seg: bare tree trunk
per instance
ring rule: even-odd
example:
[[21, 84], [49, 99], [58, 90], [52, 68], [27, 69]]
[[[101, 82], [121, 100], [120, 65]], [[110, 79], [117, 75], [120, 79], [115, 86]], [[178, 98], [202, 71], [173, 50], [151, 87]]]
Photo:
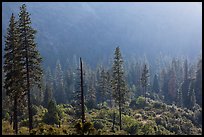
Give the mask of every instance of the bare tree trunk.
[[120, 130], [122, 130], [122, 125], [121, 112], [121, 103], [119, 101], [119, 120]]
[[146, 86], [144, 87], [145, 99], [145, 106], [146, 104]]
[[113, 107], [112, 100], [112, 96], [111, 98], [112, 94], [110, 97], [110, 105], [111, 109]]
[[[118, 87], [119, 91], [119, 120], [120, 130], [122, 130], [122, 126], [121, 113], [122, 109], [121, 111], [121, 92], [119, 88]], [[119, 84], [120, 86], [120, 81]]]
[[112, 131], [115, 132], [114, 128], [115, 130], [115, 111], [113, 114], [113, 122]]
[[14, 116], [14, 120], [13, 129], [14, 129], [16, 134], [18, 134], [18, 127], [17, 114], [17, 97], [15, 94], [14, 101], [14, 111], [13, 109], [14, 113], [13, 112]]
[[26, 46], [26, 67], [27, 81], [27, 88], [28, 92], [27, 90], [28, 94], [27, 92], [28, 98], [28, 108], [29, 122], [29, 132], [33, 129], [32, 122], [33, 124], [32, 115], [32, 111], [30, 97], [30, 82], [29, 78], [30, 78], [29, 74], [28, 59], [28, 47], [26, 38], [25, 36]]
[[13, 116], [11, 111], [10, 116], [10, 125], [12, 125], [13, 120]]
[[82, 111], [82, 123], [84, 126], [85, 121], [85, 117], [84, 106], [84, 97], [83, 84], [83, 74], [82, 61], [80, 57], [80, 64], [81, 70], [80, 68], [81, 72], [81, 105], [82, 109], [81, 107]]

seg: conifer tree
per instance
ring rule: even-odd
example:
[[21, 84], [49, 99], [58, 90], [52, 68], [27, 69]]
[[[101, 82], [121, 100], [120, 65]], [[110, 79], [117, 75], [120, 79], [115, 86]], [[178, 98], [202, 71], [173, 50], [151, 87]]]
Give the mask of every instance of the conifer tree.
[[55, 82], [57, 86], [62, 85], [60, 86], [64, 86], [64, 81], [62, 68], [59, 60], [57, 60], [55, 72]]
[[73, 98], [72, 94], [73, 96], [74, 86], [74, 78], [75, 80], [73, 73], [74, 73], [71, 67], [69, 67], [66, 72], [65, 75], [65, 81], [64, 79], [65, 83], [65, 88], [66, 94], [65, 92], [68, 103], [70, 103]]
[[146, 101], [146, 89], [148, 85], [148, 83], [149, 71], [146, 64], [144, 64], [144, 66], [141, 78], [141, 82], [143, 89], [143, 95], [145, 98], [145, 103]]
[[177, 89], [177, 102], [176, 100], [177, 104], [176, 102], [177, 106], [182, 107], [183, 107], [183, 98], [181, 89], [179, 89], [181, 88]]
[[170, 103], [170, 102], [175, 101], [176, 97], [177, 90], [176, 89], [176, 79], [175, 72], [171, 69], [170, 68], [169, 73], [168, 88], [168, 92], [166, 98], [168, 99], [166, 101]]
[[107, 92], [107, 87], [108, 89], [107, 84], [107, 79], [106, 74], [104, 70], [105, 69], [103, 69], [100, 74], [99, 83], [98, 82], [99, 88], [98, 93], [99, 91], [99, 98], [100, 96], [99, 100], [101, 100], [98, 102], [104, 103], [104, 102], [106, 98]]
[[182, 84], [182, 89], [183, 101], [183, 105], [184, 107], [188, 107], [189, 102], [188, 95], [189, 86], [191, 81], [188, 77], [188, 64], [186, 59], [183, 64], [184, 76], [184, 78]]
[[26, 83], [26, 88], [28, 100], [28, 104], [29, 124], [29, 131], [33, 128], [32, 111], [32, 106], [30, 98], [31, 92], [30, 94], [31, 88], [35, 85], [36, 85], [40, 88], [41, 88], [42, 72], [41, 64], [42, 60], [42, 59], [36, 45], [37, 45], [35, 41], [35, 36], [37, 31], [32, 28], [31, 23], [30, 15], [27, 11], [26, 6], [24, 3], [20, 8], [19, 19], [19, 43], [21, 50], [21, 61], [23, 65], [25, 68], [25, 74], [24, 79]]
[[188, 97], [189, 103], [188, 104], [188, 108], [192, 109], [195, 105], [196, 103], [196, 99], [194, 89], [194, 87], [193, 82], [194, 84], [193, 79], [190, 83], [188, 93]]
[[55, 91], [56, 89], [55, 93], [56, 101], [58, 104], [61, 103], [66, 103], [66, 98], [64, 97], [66, 97], [64, 85], [64, 80], [63, 73], [59, 59], [56, 64], [55, 75], [55, 85], [56, 87]]
[[8, 95], [10, 99], [14, 101], [13, 108], [13, 114], [14, 122], [13, 129], [15, 129], [15, 133], [17, 134], [18, 133], [18, 129], [17, 125], [18, 125], [17, 117], [18, 103], [21, 99], [20, 99], [24, 93], [23, 93], [25, 88], [24, 85], [25, 85], [22, 80], [22, 73], [23, 67], [20, 63], [20, 62], [19, 58], [21, 53], [19, 51], [20, 46], [19, 45], [19, 35], [17, 23], [15, 20], [14, 14], [12, 14], [10, 19], [10, 23], [8, 28], [7, 29], [7, 33], [5, 43], [5, 50], [4, 48], [5, 53], [4, 57], [5, 59], [3, 69], [4, 69], [5, 77], [4, 84], [4, 88], [6, 91], [6, 95]]
[[155, 74], [154, 78], [152, 91], [156, 93], [159, 93], [160, 91], [159, 85], [158, 76]]
[[91, 109], [96, 107], [96, 95], [95, 82], [94, 84], [95, 80], [94, 76], [92, 73], [88, 87], [87, 96], [87, 107]]
[[44, 95], [43, 103], [44, 107], [46, 107], [47, 109], [48, 105], [48, 104], [52, 98], [52, 91], [50, 86], [47, 82]]
[[59, 124], [59, 113], [57, 112], [59, 112], [57, 108], [56, 102], [55, 102], [52, 100], [50, 100], [48, 104], [48, 112], [46, 113], [45, 114], [43, 118], [43, 122], [45, 122], [47, 124], [52, 124], [50, 125]]
[[195, 81], [195, 91], [197, 103], [202, 107], [202, 58], [200, 58], [197, 64], [196, 78]]
[[106, 76], [107, 80], [107, 97], [109, 101], [108, 100], [109, 103], [109, 105], [112, 109], [113, 105], [113, 94], [112, 96], [113, 93], [111, 83], [111, 79], [112, 79], [111, 75], [109, 71], [107, 71], [106, 74], [107, 78]]
[[81, 106], [80, 108], [81, 104], [81, 93], [80, 89], [81, 81], [80, 82], [81, 78], [81, 75], [80, 66], [77, 66], [77, 67], [73, 74], [73, 80], [74, 78], [73, 83], [73, 89], [72, 98], [73, 98], [71, 102], [71, 104], [74, 108], [75, 118], [79, 119], [80, 117], [81, 119]]
[[120, 49], [118, 46], [115, 50], [113, 66], [112, 67], [112, 82], [113, 94], [113, 98], [114, 98], [116, 103], [119, 107], [119, 119], [120, 131], [122, 128], [122, 118], [121, 116], [123, 104], [125, 103], [127, 95], [127, 91], [128, 92], [124, 77], [123, 62], [122, 56], [120, 50]]
[[188, 63], [187, 58], [184, 62], [184, 80], [187, 80], [188, 78]]
[[54, 100], [53, 95], [53, 80], [51, 72], [50, 67], [48, 67], [46, 72], [45, 83], [44, 81], [45, 85], [45, 90], [44, 94], [43, 98], [44, 96], [43, 101], [43, 106], [47, 108], [48, 106], [49, 101], [52, 99]]

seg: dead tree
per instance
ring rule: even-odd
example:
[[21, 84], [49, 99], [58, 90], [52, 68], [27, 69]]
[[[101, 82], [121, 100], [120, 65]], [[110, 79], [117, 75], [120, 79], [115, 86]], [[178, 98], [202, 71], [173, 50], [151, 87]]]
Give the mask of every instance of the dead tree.
[[85, 118], [84, 105], [84, 96], [83, 83], [83, 69], [81, 57], [80, 58], [80, 65], [81, 77], [81, 81], [80, 85], [81, 89], [81, 107], [82, 117], [82, 121], [83, 127], [85, 122]]

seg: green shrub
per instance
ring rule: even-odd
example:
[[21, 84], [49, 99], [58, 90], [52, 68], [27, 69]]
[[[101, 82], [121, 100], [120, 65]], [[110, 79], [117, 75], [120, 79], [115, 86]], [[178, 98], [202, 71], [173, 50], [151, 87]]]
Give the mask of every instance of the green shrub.
[[22, 135], [29, 135], [29, 128], [27, 127], [20, 127], [19, 130], [19, 134]]
[[97, 104], [94, 108], [99, 109], [97, 110], [103, 109], [107, 109], [105, 110], [109, 109], [108, 106], [107, 102], [105, 102]]
[[29, 125], [29, 119], [23, 119], [22, 121], [21, 119], [20, 126], [21, 128], [21, 126], [28, 127]]
[[158, 128], [156, 132], [154, 133], [157, 135], [169, 135], [173, 134], [173, 133], [169, 131], [161, 125], [158, 125], [157, 128]]
[[156, 117], [155, 120], [156, 124], [158, 125], [162, 125], [162, 118], [160, 117]]
[[[4, 117], [6, 121], [9, 121], [10, 120], [10, 116], [8, 112], [6, 112]], [[2, 115], [2, 117], [3, 117], [3, 116]]]
[[[97, 115], [97, 118], [99, 118], [99, 119], [107, 119], [107, 118], [111, 118], [112, 119], [113, 116], [113, 111], [112, 110], [102, 109], [101, 110], [98, 110], [98, 115]], [[116, 115], [119, 115], [116, 113]], [[116, 111], [117, 112], [117, 111]]]
[[139, 96], [136, 101], [136, 108], [144, 108], [145, 106], [145, 98], [141, 96]]
[[135, 109], [136, 109], [136, 100], [131, 100], [130, 104], [129, 105], [130, 108]]
[[125, 131], [123, 130], [119, 130], [114, 133], [116, 135], [127, 135], [129, 134]]
[[90, 134], [96, 134], [96, 131], [94, 127], [92, 122], [85, 122], [83, 127], [83, 125], [82, 125], [81, 121], [78, 121], [75, 126], [75, 127], [77, 134], [81, 135], [85, 134], [89, 135]]
[[150, 111], [152, 108], [148, 106], [145, 106], [144, 110], [146, 111]]
[[156, 102], [153, 103], [153, 108], [160, 109], [162, 109], [162, 103], [156, 101]]
[[142, 133], [145, 135], [155, 135], [156, 134], [155, 129], [154, 127], [157, 126], [152, 123], [147, 123], [143, 125], [141, 129]]
[[2, 135], [14, 135], [14, 131], [12, 127], [9, 123], [8, 121], [2, 121]]
[[74, 115], [74, 109], [72, 108], [66, 108], [64, 112], [68, 115]]
[[134, 118], [135, 116], [135, 119], [137, 119], [141, 117], [143, 116], [140, 114], [135, 114]]
[[104, 127], [104, 123], [103, 125], [102, 121], [98, 120], [96, 121], [94, 121], [94, 128], [98, 130], [98, 129], [102, 129]]
[[43, 118], [43, 122], [47, 124], [53, 124], [51, 125], [55, 124], [59, 124], [60, 120], [59, 122], [59, 118], [60, 118], [58, 114], [61, 114], [58, 110], [55, 102], [51, 100], [48, 105], [48, 112], [46, 112]]
[[89, 100], [85, 103], [87, 107], [88, 111], [89, 110], [93, 109], [97, 107], [95, 101], [90, 99], [91, 100]]
[[36, 115], [38, 112], [38, 107], [36, 105], [32, 105], [32, 115]]
[[142, 124], [140, 124], [140, 123], [136, 121], [132, 121], [132, 123], [126, 126], [125, 131], [126, 131], [131, 135], [137, 135], [141, 134], [141, 128]]
[[162, 104], [161, 108], [164, 110], [168, 109], [167, 108], [167, 105], [164, 103], [160, 103]]
[[31, 135], [64, 135], [69, 134], [67, 130], [68, 129], [62, 128], [58, 128], [50, 125], [42, 124], [40, 126], [31, 130]]
[[177, 135], [180, 130], [181, 130], [179, 125], [172, 125], [172, 127], [171, 125], [169, 129], [171, 132], [175, 132]]
[[148, 117], [149, 116], [155, 117], [156, 115], [157, 114], [153, 111], [149, 111], [148, 113]]
[[142, 118], [145, 120], [149, 118], [148, 117], [145, 113], [143, 116], [142, 114]]

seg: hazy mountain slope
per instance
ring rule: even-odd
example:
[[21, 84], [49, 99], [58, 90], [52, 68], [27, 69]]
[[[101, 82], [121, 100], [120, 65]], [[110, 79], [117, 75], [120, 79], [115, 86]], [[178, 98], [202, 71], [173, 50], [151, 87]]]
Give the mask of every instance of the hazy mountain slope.
[[[41, 53], [44, 58], [44, 64], [54, 66], [58, 57], [63, 62], [68, 58], [72, 60], [73, 55], [82, 56], [84, 60], [93, 66], [99, 61], [105, 61], [112, 56], [115, 47], [119, 45], [126, 59], [133, 56], [142, 56], [146, 54], [147, 58], [154, 60], [154, 59], [160, 51], [164, 54], [173, 56], [178, 55], [187, 56], [191, 58], [196, 58], [200, 52], [201, 54], [202, 32], [202, 5], [199, 3], [169, 3], [98, 3], [64, 3], [30, 2], [26, 3], [28, 10], [31, 14], [32, 23], [34, 28], [38, 29], [37, 38], [37, 42]], [[5, 1], [2, 5], [2, 41], [3, 37], [6, 33], [6, 28], [12, 12], [17, 16], [21, 3], [10, 2], [5, 4]]]

